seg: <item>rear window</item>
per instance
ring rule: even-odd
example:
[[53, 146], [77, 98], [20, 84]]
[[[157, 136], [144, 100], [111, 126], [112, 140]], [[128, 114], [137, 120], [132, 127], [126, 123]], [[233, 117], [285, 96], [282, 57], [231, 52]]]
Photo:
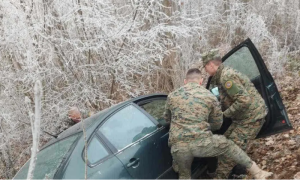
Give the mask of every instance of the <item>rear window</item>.
[[140, 105], [141, 109], [142, 108], [148, 113], [161, 124], [165, 124], [166, 123], [164, 118], [165, 106], [167, 99], [159, 99]]
[[248, 47], [243, 47], [237, 51], [225, 60], [223, 64], [237, 70], [238, 71], [248, 76], [248, 78], [252, 80], [253, 79], [260, 75], [258, 68], [254, 59]]
[[[40, 152], [38, 153], [34, 172], [33, 179], [52, 179], [61, 163], [73, 144], [76, 140], [79, 135], [80, 134], [77, 134], [64, 139], [44, 149]], [[14, 178], [15, 179], [26, 179], [30, 162], [30, 159], [21, 169]]]

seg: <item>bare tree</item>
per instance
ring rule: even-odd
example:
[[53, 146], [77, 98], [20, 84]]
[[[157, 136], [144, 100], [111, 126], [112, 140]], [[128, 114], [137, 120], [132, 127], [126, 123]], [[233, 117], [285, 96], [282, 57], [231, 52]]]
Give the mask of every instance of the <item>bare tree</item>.
[[42, 93], [42, 88], [41, 83], [38, 79], [35, 84], [34, 90], [35, 104], [35, 115], [34, 120], [31, 121], [32, 133], [32, 137], [33, 141], [31, 151], [31, 157], [28, 172], [27, 179], [30, 180], [33, 178], [36, 161], [38, 149], [40, 132], [41, 113], [41, 109], [42, 105], [41, 103]]

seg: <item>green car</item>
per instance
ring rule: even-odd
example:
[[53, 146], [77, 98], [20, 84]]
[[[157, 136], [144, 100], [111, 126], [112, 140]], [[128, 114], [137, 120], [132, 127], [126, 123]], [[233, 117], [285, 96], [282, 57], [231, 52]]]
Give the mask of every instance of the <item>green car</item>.
[[[168, 132], [169, 128], [164, 121], [163, 117], [165, 101], [168, 95], [162, 94], [154, 94], [139, 97], [132, 99], [102, 111], [68, 129], [62, 133], [56, 138], [47, 143], [37, 155], [37, 162], [34, 174], [34, 179], [85, 179], [85, 172], [88, 179], [174, 179], [179, 177], [172, 169], [172, 159], [168, 145]], [[264, 99], [269, 109], [265, 124], [259, 134], [257, 138], [264, 137], [292, 129], [292, 127], [274, 81], [266, 67], [259, 53], [249, 38], [223, 57], [224, 64], [230, 66], [247, 75], [252, 81]], [[192, 167], [192, 174], [193, 178], [199, 177], [207, 169], [207, 164], [211, 162], [209, 158], [195, 158]], [[20, 170], [13, 179], [25, 179], [27, 176], [29, 160]], [[217, 133], [224, 133], [232, 121], [225, 118], [222, 128]], [[85, 151], [85, 143], [83, 133], [82, 123], [84, 123], [87, 143], [87, 151]], [[212, 91], [218, 97], [218, 89], [213, 88]], [[208, 81], [207, 88], [211, 85]]]

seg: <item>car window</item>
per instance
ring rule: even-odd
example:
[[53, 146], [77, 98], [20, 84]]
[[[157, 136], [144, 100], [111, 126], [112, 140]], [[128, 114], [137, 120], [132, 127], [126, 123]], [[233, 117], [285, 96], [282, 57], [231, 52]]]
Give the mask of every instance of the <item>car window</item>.
[[258, 68], [252, 55], [248, 47], [243, 47], [237, 51], [225, 60], [223, 64], [237, 70], [238, 71], [248, 76], [248, 78], [252, 80], [253, 79], [260, 75]]
[[[33, 178], [36, 179], [52, 179], [56, 172], [58, 168], [61, 164], [64, 158], [68, 152], [72, 145], [76, 140], [78, 136], [78, 134], [77, 134], [59, 141], [48, 147], [44, 149], [40, 152], [37, 154], [36, 165], [34, 171]], [[22, 168], [17, 174], [14, 178], [15, 179], [26, 179], [30, 162], [30, 159]]]
[[119, 151], [126, 146], [136, 141], [157, 129], [156, 125], [143, 113], [134, 106], [133, 105], [129, 105], [116, 113], [112, 116], [99, 128], [99, 132], [103, 134]]
[[146, 111], [148, 113], [161, 124], [164, 124], [165, 122], [164, 115], [165, 109], [166, 99], [161, 99], [159, 100], [154, 100], [145, 104], [140, 105], [140, 107]]
[[109, 155], [109, 153], [98, 139], [97, 137], [93, 137], [93, 138], [90, 143], [87, 150], [87, 157], [90, 163], [92, 164], [100, 160]]

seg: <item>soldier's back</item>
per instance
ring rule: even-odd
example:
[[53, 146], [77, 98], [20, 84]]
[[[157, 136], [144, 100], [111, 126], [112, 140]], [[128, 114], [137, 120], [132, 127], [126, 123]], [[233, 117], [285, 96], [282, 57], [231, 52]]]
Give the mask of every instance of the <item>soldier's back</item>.
[[176, 90], [169, 95], [168, 98], [169, 107], [172, 113], [172, 117], [170, 133], [170, 139], [174, 138], [178, 140], [188, 140], [198, 138], [201, 136], [211, 135], [210, 126], [208, 119], [213, 106], [216, 101], [216, 97], [206, 89], [198, 84], [194, 83], [189, 83], [184, 86]]

